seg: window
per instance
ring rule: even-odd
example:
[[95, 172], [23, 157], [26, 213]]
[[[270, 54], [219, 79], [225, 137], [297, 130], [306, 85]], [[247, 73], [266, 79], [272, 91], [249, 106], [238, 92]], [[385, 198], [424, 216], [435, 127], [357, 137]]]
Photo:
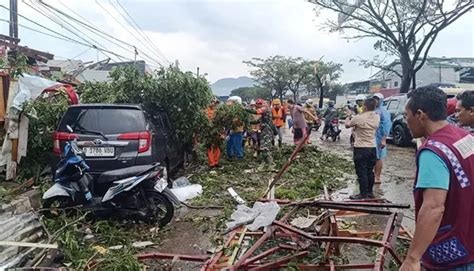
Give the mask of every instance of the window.
[[388, 105], [387, 110], [392, 111], [398, 110], [400, 102], [399, 100], [391, 100], [389, 104]]
[[99, 131], [105, 134], [117, 134], [142, 131], [146, 129], [145, 121], [143, 112], [137, 109], [109, 108], [105, 109], [93, 108], [82, 108], [76, 107], [68, 110], [61, 122], [58, 130], [66, 132], [67, 130], [66, 125], [70, 125], [73, 130], [80, 130]]
[[394, 83], [394, 87], [398, 87], [398, 83], [399, 85], [398, 81], [395, 81]]

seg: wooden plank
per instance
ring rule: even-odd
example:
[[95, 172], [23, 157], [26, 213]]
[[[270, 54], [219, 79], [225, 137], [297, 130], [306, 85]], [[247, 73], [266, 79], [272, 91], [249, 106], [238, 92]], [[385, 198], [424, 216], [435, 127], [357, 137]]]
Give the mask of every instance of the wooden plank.
[[0, 246], [8, 246], [25, 247], [42, 248], [53, 249], [57, 249], [59, 245], [55, 244], [37, 243], [25, 242], [7, 241], [0, 241]]
[[18, 158], [18, 145], [19, 141], [18, 138], [14, 138], [16, 139], [11, 139], [12, 145], [12, 156], [11, 154], [12, 159], [11, 160], [16, 162]]

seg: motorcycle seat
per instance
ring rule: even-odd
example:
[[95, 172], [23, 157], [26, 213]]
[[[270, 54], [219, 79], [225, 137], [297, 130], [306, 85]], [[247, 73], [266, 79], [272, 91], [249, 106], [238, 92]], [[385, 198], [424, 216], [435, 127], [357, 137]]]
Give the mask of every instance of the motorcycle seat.
[[97, 180], [97, 184], [102, 184], [109, 183], [114, 181], [123, 179], [135, 176], [141, 173], [149, 170], [156, 166], [152, 165], [142, 165], [140, 166], [136, 166], [119, 169], [115, 170], [107, 171], [102, 173]]

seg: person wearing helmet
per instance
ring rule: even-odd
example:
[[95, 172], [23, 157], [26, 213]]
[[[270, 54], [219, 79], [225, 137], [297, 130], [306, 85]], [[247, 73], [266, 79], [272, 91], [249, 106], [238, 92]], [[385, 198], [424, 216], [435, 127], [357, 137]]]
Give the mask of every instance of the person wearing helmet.
[[384, 108], [383, 103], [384, 97], [382, 93], [376, 93], [373, 97], [377, 103], [377, 107], [375, 111], [380, 117], [380, 124], [377, 130], [376, 135], [376, 143], [377, 159], [374, 171], [375, 175], [375, 184], [381, 184], [381, 175], [383, 167], [383, 161], [387, 154], [386, 139], [389, 134], [392, 125], [390, 113]]
[[356, 101], [355, 110], [354, 110], [356, 114], [360, 114], [364, 112], [364, 100], [366, 99], [364, 95], [362, 94], [358, 94], [356, 97]]
[[[280, 147], [281, 149], [282, 144], [283, 136], [282, 138], [283, 132], [283, 128], [285, 125], [286, 114], [286, 110], [282, 107], [280, 99], [274, 99], [272, 103], [273, 103], [272, 112], [272, 118], [273, 124], [277, 130], [278, 138], [278, 147]], [[274, 142], [271, 143], [274, 145]]]
[[324, 140], [324, 135], [326, 135], [331, 126], [330, 125], [333, 120], [337, 118], [338, 118], [338, 116], [336, 108], [333, 106], [335, 105], [334, 101], [329, 101], [328, 103], [328, 107], [323, 115], [324, 122], [324, 126], [321, 137], [319, 138], [322, 140]]
[[[316, 120], [311, 117], [311, 115], [316, 116], [316, 111], [314, 107], [312, 99], [307, 99], [304, 106], [305, 109], [304, 116], [307, 126], [307, 133], [310, 135], [313, 127], [316, 122]], [[308, 138], [307, 143], [307, 144], [311, 144], [310, 138]]]

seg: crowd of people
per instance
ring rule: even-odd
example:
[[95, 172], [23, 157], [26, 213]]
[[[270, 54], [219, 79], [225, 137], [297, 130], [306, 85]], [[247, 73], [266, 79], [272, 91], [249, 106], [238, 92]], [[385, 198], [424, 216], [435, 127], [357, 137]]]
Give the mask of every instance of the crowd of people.
[[[305, 105], [297, 104], [291, 99], [283, 102], [279, 99], [275, 99], [268, 101], [261, 99], [253, 100], [248, 104], [242, 103], [241, 97], [233, 96], [226, 101], [225, 105], [233, 105], [237, 104], [243, 107], [250, 118], [250, 122], [247, 128], [239, 117], [235, 117], [232, 123], [231, 127], [223, 127], [222, 135], [225, 139], [226, 158], [229, 160], [235, 159], [239, 160], [244, 158], [245, 152], [245, 147], [247, 145], [254, 158], [261, 157], [264, 163], [259, 169], [264, 170], [275, 171], [275, 165], [272, 154], [272, 149], [276, 147], [282, 147], [285, 131], [286, 129], [290, 128], [293, 135], [294, 142], [297, 144], [306, 139], [308, 144], [312, 142], [305, 136], [311, 132], [312, 128], [316, 125], [320, 126], [320, 121], [316, 109], [311, 100], [306, 101]], [[221, 153], [219, 143], [209, 145], [207, 153], [210, 168], [218, 167]], [[209, 121], [213, 120], [219, 100], [215, 99], [211, 103], [207, 109], [207, 116]]]
[[[406, 122], [413, 137], [420, 140], [416, 157], [416, 174], [413, 191], [415, 200], [416, 228], [413, 240], [400, 270], [406, 271], [419, 270], [423, 266], [429, 270], [474, 270], [474, 180], [474, 91], [464, 91], [454, 99], [448, 100], [447, 95], [440, 89], [428, 86], [415, 89], [409, 93], [405, 111]], [[256, 158], [260, 154], [268, 170], [275, 170], [272, 152], [277, 138], [277, 146], [281, 147], [286, 127], [290, 127], [295, 144], [311, 143], [308, 136], [314, 127], [319, 127], [324, 121], [323, 136], [327, 133], [332, 121], [339, 117], [333, 102], [329, 102], [326, 111], [320, 115], [310, 99], [303, 106], [290, 99], [284, 102], [278, 99], [267, 101], [259, 99], [250, 104], [246, 110], [252, 116], [251, 127], [245, 131], [242, 122], [236, 118], [234, 127], [227, 132], [227, 158], [243, 159], [244, 138], [248, 137]], [[384, 159], [387, 155], [387, 139], [392, 125], [390, 115], [383, 106], [384, 95], [378, 93], [369, 97], [358, 97], [354, 108], [345, 108], [345, 127], [352, 130], [351, 142], [355, 169], [360, 192], [349, 197], [354, 200], [374, 199], [374, 185], [380, 182]], [[212, 145], [208, 152], [210, 166], [218, 165], [219, 148]], [[208, 117], [212, 118], [211, 110], [217, 103], [213, 102], [208, 110]], [[241, 104], [241, 100], [233, 98], [227, 102]]]

